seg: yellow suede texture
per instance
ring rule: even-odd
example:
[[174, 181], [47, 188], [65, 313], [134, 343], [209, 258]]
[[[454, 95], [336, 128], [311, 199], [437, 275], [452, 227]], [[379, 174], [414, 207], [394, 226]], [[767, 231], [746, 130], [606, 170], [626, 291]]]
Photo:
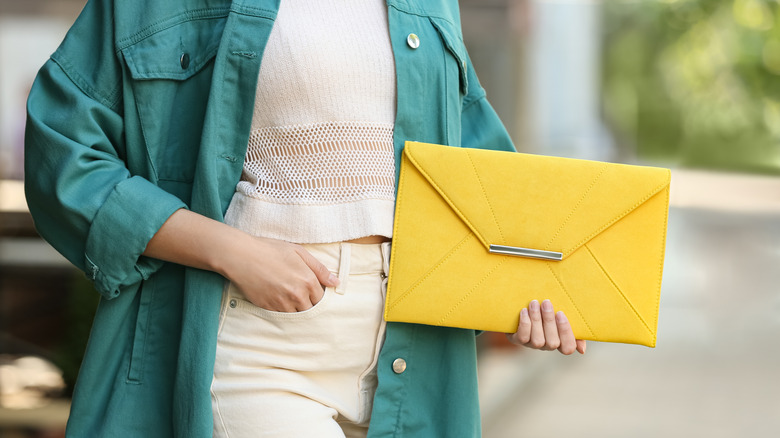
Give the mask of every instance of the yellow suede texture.
[[[669, 169], [497, 151], [469, 149], [407, 141], [403, 154], [397, 196], [389, 281], [385, 311], [386, 320], [511, 333], [517, 330], [519, 311], [533, 299], [551, 299], [556, 309], [566, 312], [577, 339], [655, 346], [668, 214], [670, 175]], [[553, 261], [490, 253], [490, 244], [560, 252], [563, 260]]]

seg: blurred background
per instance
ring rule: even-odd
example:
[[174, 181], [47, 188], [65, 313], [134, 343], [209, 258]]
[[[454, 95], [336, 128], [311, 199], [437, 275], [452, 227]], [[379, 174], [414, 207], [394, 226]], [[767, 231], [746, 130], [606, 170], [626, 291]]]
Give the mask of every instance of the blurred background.
[[[772, 0], [460, 0], [464, 38], [488, 96], [522, 152], [671, 167], [673, 179], [657, 348], [590, 342], [586, 356], [568, 357], [507, 347], [503, 335], [479, 337], [481, 396], [485, 437], [737, 437], [777, 435], [780, 430], [780, 212], [780, 3]], [[0, 0], [0, 437], [62, 437], [72, 388], [98, 297], [87, 280], [36, 235], [24, 201], [22, 160], [25, 100], [36, 71], [56, 48], [85, 0]]]

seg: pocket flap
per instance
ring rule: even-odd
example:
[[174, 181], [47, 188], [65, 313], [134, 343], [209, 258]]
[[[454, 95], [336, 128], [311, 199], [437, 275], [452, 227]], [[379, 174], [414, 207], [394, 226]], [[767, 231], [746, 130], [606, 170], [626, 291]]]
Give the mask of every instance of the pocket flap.
[[216, 18], [181, 22], [174, 26], [166, 28], [147, 37], [123, 49], [122, 51], [133, 80], [156, 79], [184, 80], [192, 76], [216, 56], [225, 22], [225, 18]]
[[404, 155], [444, 199], [487, 249], [491, 245], [497, 245], [557, 252], [566, 258], [587, 242], [642, 205], [655, 195], [669, 187], [670, 173], [668, 169], [508, 152], [501, 152], [407, 142]]

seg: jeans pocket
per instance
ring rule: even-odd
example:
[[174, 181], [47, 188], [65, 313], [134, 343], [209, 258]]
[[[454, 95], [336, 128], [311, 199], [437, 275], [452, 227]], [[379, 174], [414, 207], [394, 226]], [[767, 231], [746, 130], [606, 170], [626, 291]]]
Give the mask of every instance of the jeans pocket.
[[[232, 308], [251, 313], [265, 320], [281, 321], [307, 320], [315, 317], [324, 311], [328, 306], [330, 299], [335, 292], [332, 287], [327, 287], [324, 291], [322, 298], [313, 306], [306, 310], [298, 312], [281, 312], [268, 310], [257, 306], [253, 304], [241, 295], [231, 293], [228, 305]], [[231, 286], [232, 292], [236, 291]]]

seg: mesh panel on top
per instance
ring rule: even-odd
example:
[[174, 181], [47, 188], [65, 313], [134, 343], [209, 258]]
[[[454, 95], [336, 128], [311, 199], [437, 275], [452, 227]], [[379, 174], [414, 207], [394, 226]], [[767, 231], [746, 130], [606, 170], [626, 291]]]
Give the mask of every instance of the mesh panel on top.
[[393, 153], [393, 124], [343, 121], [259, 128], [251, 132], [241, 183], [238, 188], [246, 195], [282, 204], [322, 205], [352, 202], [367, 199], [394, 200], [395, 167]]

